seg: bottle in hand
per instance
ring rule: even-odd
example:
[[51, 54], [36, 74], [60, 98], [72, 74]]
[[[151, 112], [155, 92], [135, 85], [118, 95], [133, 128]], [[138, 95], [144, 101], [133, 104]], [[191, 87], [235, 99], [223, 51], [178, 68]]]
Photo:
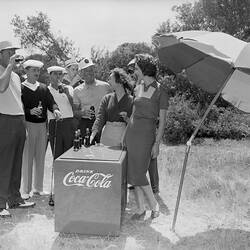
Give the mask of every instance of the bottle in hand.
[[42, 118], [43, 107], [42, 106], [42, 101], [39, 101], [39, 103], [37, 107], [38, 108], [39, 108], [41, 113], [39, 113], [41, 114], [37, 116], [40, 118]]

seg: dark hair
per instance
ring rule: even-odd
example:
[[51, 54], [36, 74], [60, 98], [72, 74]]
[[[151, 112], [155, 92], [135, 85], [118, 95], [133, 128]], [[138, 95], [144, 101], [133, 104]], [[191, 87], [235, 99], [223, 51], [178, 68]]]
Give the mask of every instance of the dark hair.
[[135, 55], [136, 63], [139, 67], [144, 75], [148, 76], [153, 77], [155, 78], [157, 73], [157, 66], [156, 59], [152, 56], [148, 54], [137, 54]]
[[131, 84], [130, 83], [130, 78], [126, 72], [121, 68], [116, 68], [112, 70], [111, 73], [113, 73], [115, 78], [115, 81], [123, 86], [124, 90], [127, 92], [128, 89], [131, 93], [133, 89], [133, 88]]

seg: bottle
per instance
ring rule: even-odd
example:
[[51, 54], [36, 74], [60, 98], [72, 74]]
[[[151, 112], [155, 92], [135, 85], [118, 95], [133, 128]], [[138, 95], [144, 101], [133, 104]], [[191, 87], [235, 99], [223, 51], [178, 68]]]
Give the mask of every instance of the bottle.
[[42, 102], [40, 100], [39, 103], [37, 107], [38, 108], [40, 109], [41, 113], [41, 114], [37, 116], [40, 118], [42, 118], [42, 110], [43, 112]]
[[77, 136], [78, 138], [77, 134], [77, 130], [76, 129], [74, 138], [73, 143], [73, 149], [74, 151], [78, 151], [78, 147], [79, 141], [77, 141]]
[[84, 143], [85, 147], [89, 147], [90, 145], [90, 132], [89, 128], [86, 128], [86, 132], [84, 140]]
[[82, 146], [82, 138], [80, 129], [78, 129], [79, 141], [79, 148], [83, 147]]
[[91, 120], [94, 120], [95, 119], [95, 108], [96, 107], [92, 106], [91, 105], [90, 110], [94, 112], [94, 113], [91, 117]]

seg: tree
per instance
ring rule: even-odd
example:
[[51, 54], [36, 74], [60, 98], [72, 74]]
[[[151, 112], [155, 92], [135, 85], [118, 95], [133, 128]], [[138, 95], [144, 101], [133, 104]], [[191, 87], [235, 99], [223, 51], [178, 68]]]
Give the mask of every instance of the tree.
[[15, 36], [20, 38], [21, 44], [24, 48], [31, 50], [35, 48], [46, 55], [51, 59], [57, 59], [57, 61], [62, 62], [66, 60], [72, 56], [76, 56], [80, 53], [74, 47], [74, 43], [70, 40], [62, 36], [61, 35], [57, 36], [52, 33], [50, 25], [50, 21], [47, 15], [41, 12], [39, 12], [37, 16], [28, 16], [24, 21], [20, 16], [16, 15], [14, 17], [11, 21], [11, 23], [14, 27], [14, 32]]
[[120, 45], [112, 52], [110, 52], [98, 49], [92, 48], [91, 51], [91, 57], [94, 62], [96, 65], [96, 71], [98, 79], [107, 80], [110, 70], [114, 69], [115, 67], [126, 68], [126, 67], [130, 60], [134, 58], [135, 54], [142, 53], [146, 53], [153, 54], [155, 53], [152, 47], [149, 46], [145, 43], [124, 43]]

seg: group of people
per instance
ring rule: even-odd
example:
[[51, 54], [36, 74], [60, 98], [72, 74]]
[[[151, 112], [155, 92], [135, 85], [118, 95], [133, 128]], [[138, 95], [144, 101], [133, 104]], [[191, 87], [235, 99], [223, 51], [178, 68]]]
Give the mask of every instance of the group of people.
[[[151, 212], [151, 218], [159, 217], [159, 206], [153, 193], [159, 193], [159, 179], [157, 165], [157, 157], [159, 153], [159, 146], [165, 125], [166, 113], [168, 106], [168, 96], [156, 79], [157, 70], [156, 61], [153, 57], [147, 54], [138, 54], [128, 65], [129, 73], [123, 69], [117, 68], [111, 70], [107, 83], [95, 78], [95, 65], [90, 59], [84, 58], [78, 62], [73, 58], [66, 61], [64, 67], [52, 66], [47, 69], [50, 79], [49, 87], [38, 80], [43, 63], [37, 60], [28, 60], [22, 63], [27, 79], [21, 83], [19, 76], [13, 71], [17, 64], [15, 52], [17, 48], [7, 41], [2, 41], [0, 45], [0, 183], [0, 217], [10, 216], [9, 208], [26, 208], [34, 206], [34, 202], [28, 201], [31, 195], [43, 195], [43, 183], [45, 155], [47, 146], [47, 131], [54, 159], [72, 147], [75, 129], [80, 129], [83, 138], [88, 128], [91, 134], [90, 138], [91, 144], [100, 143], [109, 146], [125, 146], [127, 151], [127, 181], [134, 188], [137, 205], [137, 210], [131, 219], [142, 219], [146, 214], [145, 201], [147, 199]], [[146, 177], [148, 171], [150, 179], [150, 185]]]

